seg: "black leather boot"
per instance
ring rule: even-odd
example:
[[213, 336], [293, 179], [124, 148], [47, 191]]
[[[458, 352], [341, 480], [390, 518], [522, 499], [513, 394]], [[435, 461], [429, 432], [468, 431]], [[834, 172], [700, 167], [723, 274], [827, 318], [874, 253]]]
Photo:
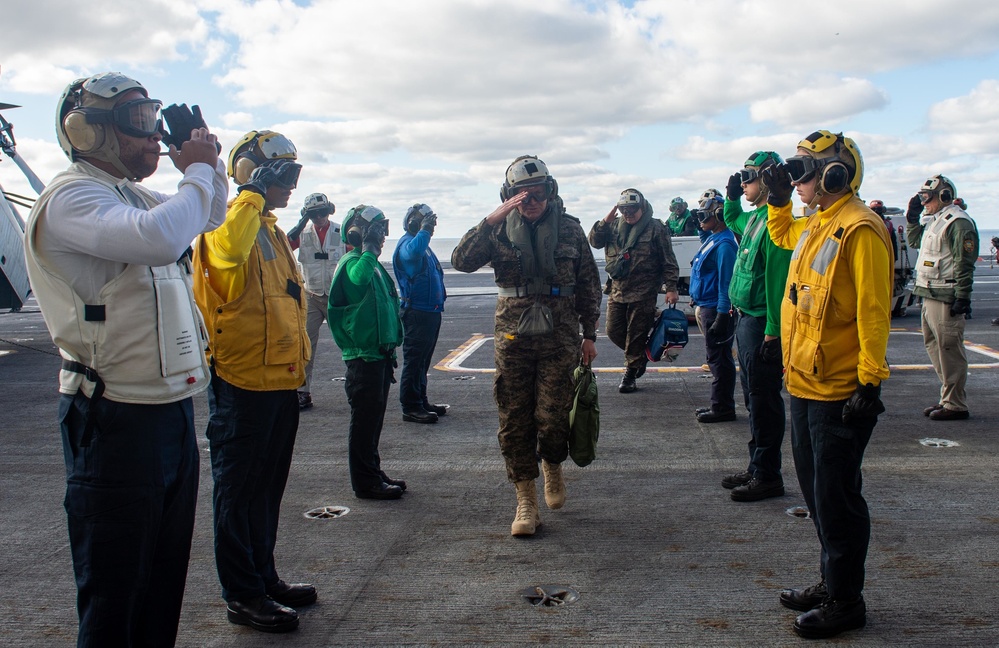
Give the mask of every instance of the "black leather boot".
[[625, 373], [619, 386], [619, 393], [630, 393], [636, 391], [637, 387], [636, 385], [637, 369], [633, 368], [628, 368]]

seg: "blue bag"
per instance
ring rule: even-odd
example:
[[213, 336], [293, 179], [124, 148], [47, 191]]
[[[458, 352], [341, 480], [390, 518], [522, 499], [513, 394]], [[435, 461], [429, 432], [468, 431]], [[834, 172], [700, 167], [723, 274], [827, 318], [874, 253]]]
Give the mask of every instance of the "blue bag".
[[688, 343], [688, 324], [686, 315], [681, 311], [677, 310], [675, 304], [671, 304], [660, 312], [654, 324], [647, 343], [646, 352], [647, 357], [650, 361], [657, 362], [665, 356], [668, 361], [675, 360], [681, 349]]

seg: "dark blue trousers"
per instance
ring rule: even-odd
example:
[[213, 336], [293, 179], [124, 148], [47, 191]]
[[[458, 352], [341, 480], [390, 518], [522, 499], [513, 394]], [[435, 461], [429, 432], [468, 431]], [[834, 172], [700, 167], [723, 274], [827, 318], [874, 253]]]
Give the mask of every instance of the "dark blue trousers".
[[91, 402], [81, 393], [60, 398], [59, 414], [67, 478], [65, 505], [78, 597], [79, 628], [78, 647], [173, 646], [176, 637], [189, 560], [195, 516], [199, 471], [199, 457], [195, 436], [192, 398], [161, 405], [135, 405], [100, 399], [94, 406], [95, 427], [89, 446], [80, 446]]
[[750, 432], [751, 436], [748, 445], [750, 459], [748, 471], [762, 481], [781, 481], [782, 446], [786, 423], [785, 405], [782, 397], [783, 373], [780, 358], [772, 363], [764, 362], [759, 353], [765, 337], [766, 317], [758, 317], [739, 315], [736, 334], [740, 367], [740, 379], [744, 397], [749, 411]]
[[793, 454], [798, 481], [815, 526], [821, 547], [821, 573], [826, 582], [830, 597], [839, 600], [853, 600], [862, 594], [865, 577], [865, 565], [871, 530], [869, 511], [862, 493], [861, 466], [865, 450], [877, 420], [875, 416], [859, 424], [845, 425], [841, 419], [844, 400], [826, 402], [790, 397], [790, 406]]
[[707, 362], [713, 377], [711, 388], [711, 408], [717, 412], [731, 412], [735, 410], [734, 393], [736, 377], [735, 362], [732, 353], [732, 337], [720, 344], [714, 345], [708, 343], [709, 337], [706, 333], [716, 318], [718, 309], [710, 307], [698, 307], [696, 311], [696, 318], [700, 330], [705, 336]]
[[384, 477], [380, 467], [380, 458], [378, 450], [390, 386], [394, 379], [394, 361], [390, 359], [368, 362], [360, 358], [346, 361], [345, 391], [351, 410], [348, 441], [348, 457], [351, 482], [354, 491], [370, 490], [380, 487]]
[[403, 354], [403, 366], [400, 383], [400, 400], [403, 411], [418, 410], [426, 407], [429, 403], [427, 396], [427, 375], [430, 369], [441, 326], [442, 312], [427, 312], [408, 308], [403, 312], [402, 321], [404, 329]]
[[213, 371], [209, 397], [210, 416], [207, 432], [210, 447], [214, 487], [213, 502], [216, 563], [224, 600], [244, 600], [264, 595], [267, 587], [276, 584], [279, 579], [274, 562], [280, 507], [290, 468], [299, 419], [299, 410], [296, 390], [252, 391], [241, 389], [218, 377]]

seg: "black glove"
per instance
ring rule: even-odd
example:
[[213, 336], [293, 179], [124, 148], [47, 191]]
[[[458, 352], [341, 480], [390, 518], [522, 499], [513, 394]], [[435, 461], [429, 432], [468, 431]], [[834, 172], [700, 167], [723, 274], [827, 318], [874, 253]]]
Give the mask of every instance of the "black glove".
[[778, 337], [772, 340], [764, 340], [759, 349], [759, 355], [762, 362], [773, 365], [782, 365], [782, 354], [781, 339]]
[[719, 346], [725, 343], [731, 336], [731, 316], [729, 312], [718, 312], [714, 320], [709, 328], [706, 332], [706, 340], [710, 346]]
[[919, 224], [920, 216], [923, 210], [923, 206], [919, 195], [918, 194], [910, 198], [906, 215], [907, 222], [911, 224]]
[[743, 196], [744, 191], [741, 185], [741, 175], [737, 172], [729, 177], [726, 191], [726, 195], [729, 200], [733, 201], [737, 201]]
[[867, 419], [875, 418], [886, 410], [880, 399], [881, 385], [874, 386], [870, 382], [865, 385], [858, 384], [857, 388], [844, 405], [842, 412], [842, 422], [847, 425]]
[[362, 242], [362, 252], [371, 252], [377, 257], [379, 256], [386, 236], [385, 229], [386, 219], [380, 219], [371, 223], [368, 227], [364, 235]]
[[255, 168], [251, 174], [247, 182], [239, 186], [237, 192], [241, 192], [245, 190], [253, 191], [262, 195], [266, 195], [267, 189], [276, 184], [284, 187], [286, 183], [282, 179], [282, 174], [288, 171], [292, 165], [300, 168], [300, 165], [289, 159], [282, 158], [275, 160], [270, 160]]
[[423, 217], [421, 221], [421, 225], [420, 229], [427, 232], [432, 236], [436, 227], [437, 217], [435, 213], [431, 212], [431, 213]]
[[777, 207], [781, 207], [785, 206], [789, 203], [793, 188], [791, 182], [790, 176], [784, 164], [769, 166], [761, 172], [765, 183], [769, 190], [768, 204]]
[[287, 237], [289, 241], [297, 241], [310, 219], [308, 215], [303, 215], [299, 222], [290, 230], [287, 233]]
[[970, 299], [962, 298], [955, 298], [954, 302], [950, 306], [950, 314], [952, 317], [958, 315], [968, 315], [972, 312]]
[[[199, 106], [194, 104], [190, 109], [186, 104], [173, 104], [161, 110], [163, 120], [168, 128], [169, 132], [161, 126], [160, 130], [163, 144], [168, 147], [172, 145], [179, 151], [184, 143], [190, 139], [192, 130], [199, 128], [208, 128]], [[221, 153], [221, 144], [216, 141], [217, 151]]]

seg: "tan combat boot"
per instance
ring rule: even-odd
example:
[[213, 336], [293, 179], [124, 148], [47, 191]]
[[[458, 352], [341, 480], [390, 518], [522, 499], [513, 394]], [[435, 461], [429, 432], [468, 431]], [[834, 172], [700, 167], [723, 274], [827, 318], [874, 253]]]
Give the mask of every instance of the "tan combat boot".
[[518, 503], [515, 519], [511, 527], [511, 535], [518, 536], [534, 535], [537, 526], [541, 524], [535, 483], [534, 479], [515, 482]]
[[566, 497], [566, 490], [561, 465], [550, 463], [546, 460], [542, 458], [542, 467], [544, 478], [544, 495], [546, 503], [549, 509], [559, 509], [564, 505]]

